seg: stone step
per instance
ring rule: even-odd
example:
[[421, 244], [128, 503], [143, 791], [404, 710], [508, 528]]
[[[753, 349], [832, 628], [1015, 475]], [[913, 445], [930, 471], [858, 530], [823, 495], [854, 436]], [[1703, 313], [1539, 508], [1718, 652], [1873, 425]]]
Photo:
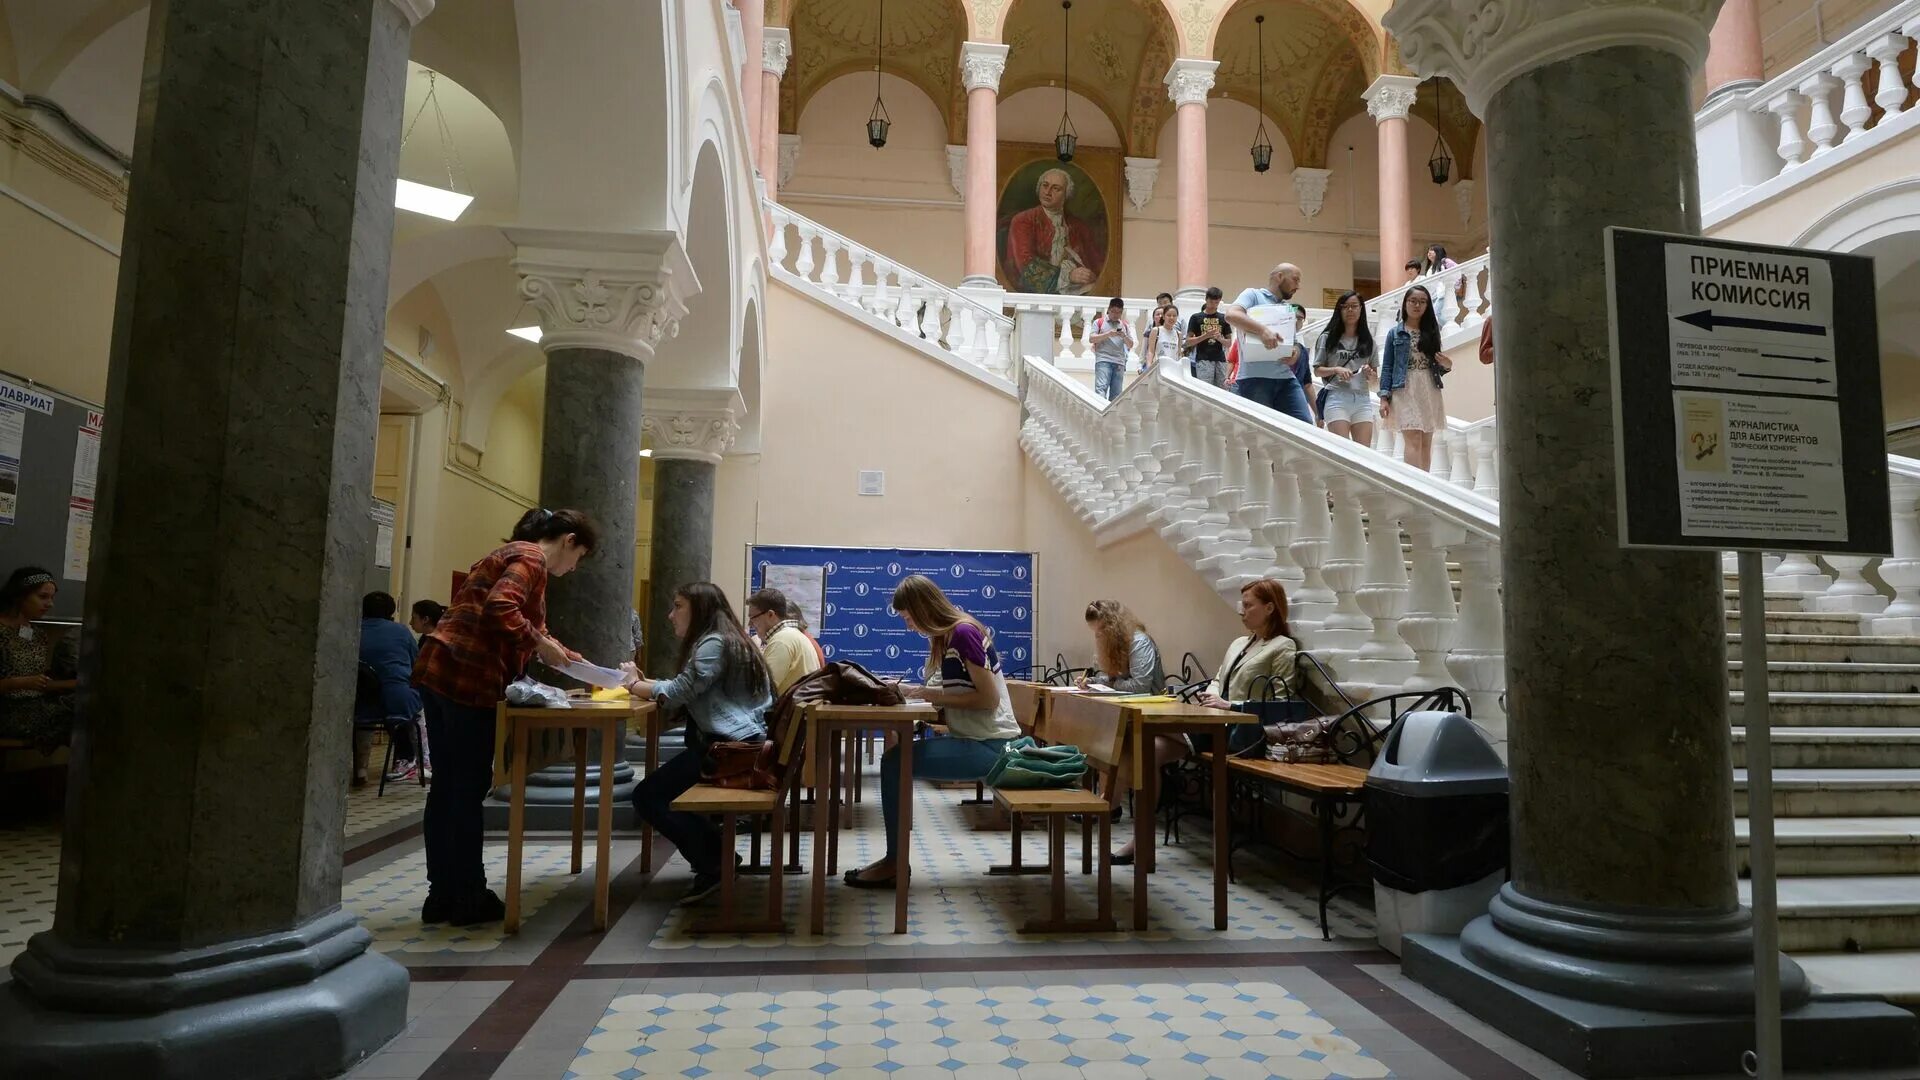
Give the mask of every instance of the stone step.
[[[1769, 662], [1860, 663], [1920, 664], [1920, 638], [1894, 636], [1781, 634], [1767, 634]], [[1737, 658], [1742, 641], [1740, 633], [1728, 634], [1729, 658]]]
[[[1775, 769], [1773, 776], [1775, 816], [1780, 819], [1799, 818], [1888, 817], [1920, 816], [1920, 769], [1882, 768], [1860, 768], [1852, 769]], [[1733, 778], [1734, 814], [1741, 817], [1748, 813], [1747, 777], [1745, 769], [1735, 769]]]
[[[1860, 634], [1860, 616], [1850, 613], [1804, 612], [1769, 612], [1764, 616], [1768, 635], [1779, 634], [1838, 636], [1855, 636]], [[1726, 614], [1726, 629], [1729, 634], [1737, 634], [1742, 631], [1739, 611], [1728, 610]]]
[[[1780, 878], [1777, 887], [1781, 949], [1790, 953], [1806, 951], [1857, 951], [1920, 947], [1920, 875], [1889, 875], [1881, 876], [1832, 876]], [[1751, 903], [1750, 881], [1738, 882], [1741, 903]]]
[[[1833, 727], [1829, 728], [1775, 728], [1770, 735], [1774, 768], [1818, 769], [1835, 768], [1920, 768], [1920, 728], [1858, 728]], [[1739, 768], [1747, 765], [1745, 728], [1735, 727], [1732, 732], [1734, 764]]]
[[[1849, 692], [1769, 692], [1770, 724], [1779, 728], [1849, 727], [1920, 727], [1920, 694]], [[1741, 724], [1744, 692], [1730, 691], [1728, 715], [1733, 724]]]
[[[1796, 612], [1806, 610], [1806, 599], [1801, 593], [1767, 592], [1764, 595], [1764, 607], [1767, 611]], [[1731, 612], [1740, 610], [1740, 592], [1736, 589], [1726, 589], [1724, 594], [1726, 609]]]
[[[1920, 816], [1899, 817], [1785, 818], [1775, 821], [1776, 873], [1781, 877], [1898, 874], [1920, 874]], [[1743, 817], [1735, 820], [1737, 872], [1744, 877], [1750, 873], [1748, 820]]]
[[[1850, 662], [1840, 663], [1776, 660], [1769, 656], [1767, 684], [1769, 691], [1779, 693], [1846, 693], [1911, 694], [1920, 693], [1920, 664]], [[1728, 665], [1729, 690], [1739, 690], [1745, 664], [1734, 658]]]
[[1862, 953], [1836, 952], [1797, 953], [1793, 958], [1804, 970], [1818, 992], [1834, 995], [1858, 995], [1883, 998], [1893, 1003], [1909, 1007], [1920, 1005], [1920, 949], [1888, 949]]

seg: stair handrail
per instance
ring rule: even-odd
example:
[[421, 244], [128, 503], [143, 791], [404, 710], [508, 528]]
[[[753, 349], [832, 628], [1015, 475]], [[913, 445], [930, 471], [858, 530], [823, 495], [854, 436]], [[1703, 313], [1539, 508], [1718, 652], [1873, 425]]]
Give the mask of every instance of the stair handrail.
[[[1911, 38], [1920, 32], [1920, 0], [1902, 0], [1818, 50], [1799, 63], [1756, 87], [1735, 93], [1749, 110], [1758, 113], [1771, 111], [1771, 103], [1786, 93], [1799, 94], [1801, 86], [1814, 77], [1830, 73], [1838, 62], [1857, 53], [1864, 53], [1869, 45], [1890, 34]], [[1895, 72], [1899, 68], [1896, 53]]]

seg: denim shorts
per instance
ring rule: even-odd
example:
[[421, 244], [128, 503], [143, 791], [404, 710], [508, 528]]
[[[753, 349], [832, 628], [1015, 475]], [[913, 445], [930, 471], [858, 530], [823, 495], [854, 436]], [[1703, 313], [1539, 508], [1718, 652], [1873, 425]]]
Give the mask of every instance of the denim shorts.
[[1378, 409], [1372, 394], [1364, 390], [1335, 386], [1329, 386], [1326, 390], [1321, 416], [1323, 422], [1371, 423], [1377, 421]]

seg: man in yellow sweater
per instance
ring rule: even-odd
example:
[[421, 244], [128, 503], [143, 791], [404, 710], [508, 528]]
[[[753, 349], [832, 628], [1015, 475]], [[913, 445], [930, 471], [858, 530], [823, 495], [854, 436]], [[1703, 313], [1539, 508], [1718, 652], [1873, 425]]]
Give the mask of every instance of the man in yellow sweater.
[[774, 589], [764, 588], [749, 596], [746, 605], [748, 625], [761, 640], [765, 661], [773, 680], [775, 697], [782, 694], [799, 679], [821, 668], [820, 656], [795, 621], [785, 617], [790, 606], [784, 594]]

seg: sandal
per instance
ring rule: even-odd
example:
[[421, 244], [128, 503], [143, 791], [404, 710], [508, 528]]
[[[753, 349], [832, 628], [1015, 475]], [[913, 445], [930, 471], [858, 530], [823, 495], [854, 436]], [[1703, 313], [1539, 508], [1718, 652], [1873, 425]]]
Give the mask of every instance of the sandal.
[[891, 876], [883, 879], [864, 879], [858, 876], [864, 868], [847, 871], [843, 878], [845, 884], [853, 888], [870, 889], [894, 889], [897, 879]]

